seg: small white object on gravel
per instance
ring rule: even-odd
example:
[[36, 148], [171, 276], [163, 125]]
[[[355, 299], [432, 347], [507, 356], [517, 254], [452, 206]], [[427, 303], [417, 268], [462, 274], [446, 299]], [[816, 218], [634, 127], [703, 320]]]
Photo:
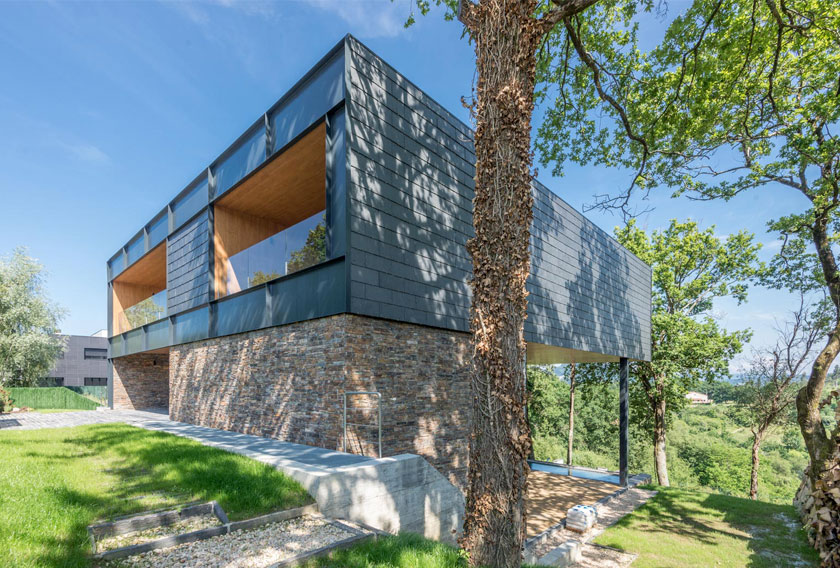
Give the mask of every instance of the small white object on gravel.
[[242, 530], [204, 540], [152, 551], [110, 562], [108, 567], [154, 568], [192, 567], [213, 568], [264, 568], [281, 561], [303, 553], [321, 548], [354, 535], [335, 526], [322, 518], [305, 516], [286, 521], [264, 525], [250, 530]]

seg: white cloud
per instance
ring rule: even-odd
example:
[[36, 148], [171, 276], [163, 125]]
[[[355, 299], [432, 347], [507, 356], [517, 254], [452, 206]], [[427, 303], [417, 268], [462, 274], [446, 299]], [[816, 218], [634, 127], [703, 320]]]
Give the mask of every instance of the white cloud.
[[81, 160], [96, 163], [107, 163], [110, 161], [110, 157], [102, 150], [95, 145], [82, 143], [61, 143], [61, 146]]
[[412, 9], [412, 0], [395, 2], [388, 0], [305, 0], [309, 5], [339, 18], [347, 24], [350, 32], [362, 38], [385, 37], [393, 37], [405, 30], [404, 25]]

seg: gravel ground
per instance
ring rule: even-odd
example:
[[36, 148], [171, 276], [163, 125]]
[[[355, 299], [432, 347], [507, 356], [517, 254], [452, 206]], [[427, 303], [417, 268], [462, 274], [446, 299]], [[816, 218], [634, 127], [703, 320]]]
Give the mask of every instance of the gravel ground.
[[186, 519], [180, 522], [135, 532], [108, 537], [97, 541], [97, 552], [105, 551], [155, 540], [168, 536], [196, 531], [222, 524], [215, 515], [201, 515]]
[[630, 566], [637, 556], [636, 554], [628, 553], [615, 549], [587, 543], [582, 546], [581, 551], [582, 559], [574, 565], [574, 568], [626, 568]]
[[108, 563], [107, 568], [183, 568], [190, 567], [213, 568], [263, 568], [296, 555], [323, 547], [354, 535], [330, 524], [321, 518], [302, 517], [287, 521], [265, 525], [248, 531], [239, 531], [205, 540], [154, 551]]

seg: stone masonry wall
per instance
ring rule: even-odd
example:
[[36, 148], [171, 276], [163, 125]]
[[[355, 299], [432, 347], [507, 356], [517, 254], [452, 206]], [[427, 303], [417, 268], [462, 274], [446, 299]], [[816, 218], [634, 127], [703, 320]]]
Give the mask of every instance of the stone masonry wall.
[[129, 409], [133, 410], [166, 408], [169, 404], [169, 360], [166, 354], [141, 353], [113, 359], [113, 401], [115, 409]]
[[[177, 346], [170, 348], [171, 419], [180, 421], [333, 449], [342, 449], [342, 392], [375, 390], [382, 394], [382, 424], [383, 457], [409, 452], [423, 456], [454, 483], [464, 489], [469, 431], [469, 335], [462, 333], [347, 314], [335, 316]], [[375, 399], [366, 395], [348, 398], [348, 423], [362, 425], [349, 427], [348, 451], [376, 456]]]

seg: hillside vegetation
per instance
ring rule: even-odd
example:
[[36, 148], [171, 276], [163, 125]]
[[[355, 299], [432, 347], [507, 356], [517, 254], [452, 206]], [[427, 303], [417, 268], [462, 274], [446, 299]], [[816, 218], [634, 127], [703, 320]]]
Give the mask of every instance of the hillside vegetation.
[[[733, 417], [733, 402], [685, 407], [669, 423], [668, 462], [671, 483], [674, 487], [701, 489], [734, 496], [747, 497], [749, 493], [751, 434], [748, 427], [738, 425]], [[618, 387], [613, 382], [580, 385], [577, 389], [573, 465], [618, 469]], [[761, 449], [758, 500], [790, 504], [800, 482], [802, 472], [807, 463], [807, 452], [795, 421], [790, 421], [771, 432]], [[531, 415], [535, 457], [547, 461], [566, 460], [568, 420], [568, 384], [560, 380], [544, 380], [532, 374]], [[650, 436], [631, 416], [630, 441], [630, 472], [652, 473], [654, 468]]]

